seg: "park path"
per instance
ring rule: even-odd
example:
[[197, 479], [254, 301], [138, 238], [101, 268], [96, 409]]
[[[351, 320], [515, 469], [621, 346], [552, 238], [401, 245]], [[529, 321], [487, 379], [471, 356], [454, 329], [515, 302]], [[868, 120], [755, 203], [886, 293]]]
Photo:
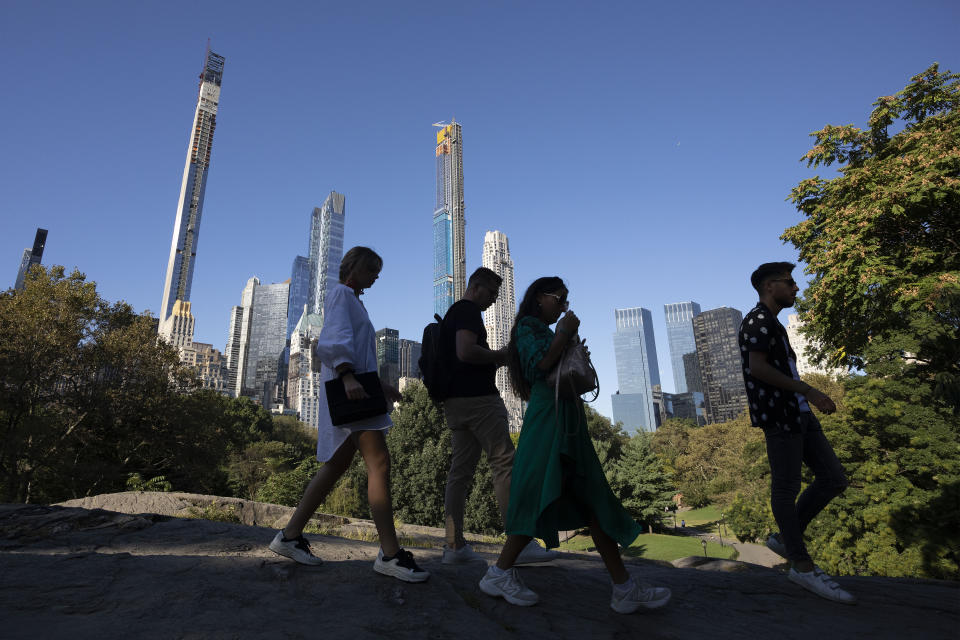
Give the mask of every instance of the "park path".
[[784, 564], [785, 560], [771, 551], [765, 545], [738, 542], [733, 536], [723, 538], [714, 532], [704, 532], [694, 527], [677, 527], [678, 531], [688, 536], [697, 538], [736, 549], [738, 553], [737, 560], [770, 568]]

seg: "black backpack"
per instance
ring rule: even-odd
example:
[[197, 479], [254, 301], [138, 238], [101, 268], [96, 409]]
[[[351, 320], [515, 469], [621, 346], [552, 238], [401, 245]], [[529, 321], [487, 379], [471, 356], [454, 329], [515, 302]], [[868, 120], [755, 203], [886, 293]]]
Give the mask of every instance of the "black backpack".
[[429, 324], [424, 328], [421, 345], [421, 355], [418, 364], [423, 381], [431, 398], [436, 402], [446, 399], [449, 387], [449, 371], [448, 362], [443, 352], [443, 334], [442, 327], [443, 319], [437, 314], [433, 314], [436, 321]]

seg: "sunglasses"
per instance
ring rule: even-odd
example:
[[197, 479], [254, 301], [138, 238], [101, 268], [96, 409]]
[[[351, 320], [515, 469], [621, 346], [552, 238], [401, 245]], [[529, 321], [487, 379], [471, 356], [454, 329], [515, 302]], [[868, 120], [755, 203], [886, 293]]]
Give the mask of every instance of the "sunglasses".
[[553, 297], [562, 308], [567, 309], [569, 306], [569, 301], [567, 300], [565, 295], [563, 296], [554, 293], [544, 292], [544, 294]]
[[772, 279], [769, 281], [774, 282], [783, 282], [787, 284], [792, 287], [797, 285], [796, 281], [792, 278], [788, 278], [786, 279], [780, 278], [782, 279]]

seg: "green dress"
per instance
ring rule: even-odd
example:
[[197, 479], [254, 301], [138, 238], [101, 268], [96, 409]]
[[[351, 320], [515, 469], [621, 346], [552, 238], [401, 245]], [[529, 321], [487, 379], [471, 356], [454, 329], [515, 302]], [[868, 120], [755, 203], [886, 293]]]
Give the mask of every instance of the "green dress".
[[579, 398], [561, 398], [555, 403], [555, 389], [546, 383], [546, 373], [536, 368], [554, 339], [554, 332], [539, 319], [529, 316], [521, 319], [517, 328], [517, 345], [523, 374], [532, 387], [513, 466], [506, 533], [542, 538], [548, 548], [559, 546], [558, 531], [588, 527], [592, 515], [596, 516], [602, 529], [622, 546], [629, 546], [642, 531], [610, 489], [588, 433], [583, 405]]

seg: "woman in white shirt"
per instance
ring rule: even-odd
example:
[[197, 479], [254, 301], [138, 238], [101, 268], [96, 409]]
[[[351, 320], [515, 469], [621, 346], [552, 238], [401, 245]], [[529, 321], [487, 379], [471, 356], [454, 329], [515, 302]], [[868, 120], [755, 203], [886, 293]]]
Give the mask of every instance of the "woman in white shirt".
[[[390, 492], [390, 459], [385, 436], [392, 422], [388, 413], [340, 425], [333, 425], [326, 407], [325, 385], [322, 384], [318, 436], [317, 459], [325, 463], [309, 484], [297, 508], [285, 528], [277, 533], [269, 549], [303, 564], [320, 565], [322, 560], [314, 556], [302, 531], [307, 522], [350, 465], [357, 450], [364, 457], [368, 476], [368, 499], [381, 544], [374, 566], [375, 571], [409, 582], [424, 582], [430, 575], [415, 563], [412, 554], [399, 546], [395, 530]], [[368, 395], [353, 374], [377, 371], [375, 331], [359, 296], [377, 280], [383, 263], [379, 255], [367, 247], [354, 247], [345, 254], [341, 262], [339, 274], [340, 283], [327, 293], [324, 311], [324, 324], [314, 351], [321, 363], [321, 378], [323, 382], [338, 378], [342, 380], [347, 397], [351, 399], [363, 399]], [[398, 392], [381, 381], [387, 401], [391, 403], [400, 399]]]

